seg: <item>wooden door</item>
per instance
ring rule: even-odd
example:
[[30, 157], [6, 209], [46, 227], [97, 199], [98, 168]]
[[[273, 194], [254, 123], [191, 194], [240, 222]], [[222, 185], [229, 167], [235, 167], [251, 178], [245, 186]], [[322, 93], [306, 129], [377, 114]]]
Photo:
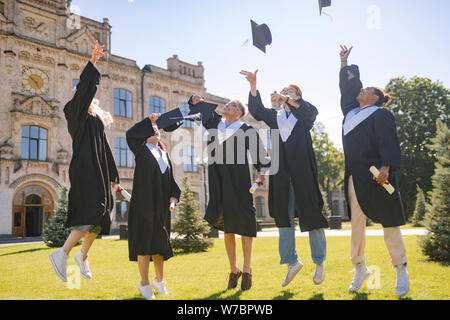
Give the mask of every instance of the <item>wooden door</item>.
[[25, 212], [26, 208], [25, 206], [15, 206], [13, 207], [12, 218], [12, 237], [23, 237], [25, 232], [25, 222], [26, 216]]

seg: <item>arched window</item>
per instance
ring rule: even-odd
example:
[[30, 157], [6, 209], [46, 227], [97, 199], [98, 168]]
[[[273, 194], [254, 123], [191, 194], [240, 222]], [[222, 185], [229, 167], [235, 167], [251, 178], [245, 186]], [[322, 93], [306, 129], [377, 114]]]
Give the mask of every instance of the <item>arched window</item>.
[[114, 155], [116, 164], [120, 167], [133, 168], [133, 155], [131, 151], [128, 146], [125, 138], [116, 138], [114, 141]]
[[114, 89], [114, 115], [128, 118], [132, 118], [132, 94], [129, 92], [125, 90], [121, 89]]
[[183, 168], [184, 172], [198, 172], [198, 168], [196, 158], [196, 152], [194, 147], [192, 146], [184, 146], [183, 149]]
[[[181, 105], [180, 109], [184, 117], [188, 115], [190, 111], [189, 104], [181, 104]], [[194, 121], [188, 120], [184, 120], [183, 123], [182, 127], [187, 128], [194, 128]]]
[[21, 154], [22, 159], [28, 160], [32, 160], [47, 161], [47, 130], [43, 128], [35, 126], [23, 126], [22, 129]]
[[264, 216], [265, 218], [265, 208], [264, 197], [256, 197], [255, 201], [256, 213], [257, 217], [263, 218]]
[[161, 113], [161, 114], [165, 113], [165, 101], [159, 97], [151, 96], [149, 100], [149, 112], [150, 114], [157, 113]]

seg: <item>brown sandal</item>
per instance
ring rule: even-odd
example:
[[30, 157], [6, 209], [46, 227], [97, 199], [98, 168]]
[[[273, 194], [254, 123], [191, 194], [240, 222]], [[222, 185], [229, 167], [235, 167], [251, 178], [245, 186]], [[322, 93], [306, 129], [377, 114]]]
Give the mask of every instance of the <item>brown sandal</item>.
[[232, 289], [236, 288], [238, 283], [238, 279], [241, 277], [242, 273], [242, 272], [240, 269], [238, 273], [230, 273], [229, 276], [228, 289]]
[[241, 288], [243, 291], [248, 290], [251, 288], [252, 284], [252, 275], [253, 274], [244, 272], [242, 277], [241, 284]]

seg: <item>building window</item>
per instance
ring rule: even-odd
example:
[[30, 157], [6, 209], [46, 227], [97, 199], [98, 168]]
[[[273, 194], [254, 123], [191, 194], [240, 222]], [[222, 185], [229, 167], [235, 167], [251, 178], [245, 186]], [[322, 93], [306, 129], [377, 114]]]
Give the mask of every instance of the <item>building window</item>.
[[265, 208], [264, 197], [256, 197], [255, 201], [256, 213], [257, 217], [263, 218], [264, 216], [265, 218]]
[[267, 130], [267, 150], [271, 150], [272, 148], [271, 134], [271, 130], [269, 130], [271, 129]]
[[162, 99], [158, 97], [151, 96], [149, 100], [149, 112], [150, 114], [157, 113], [161, 113], [161, 114], [165, 113], [165, 101]]
[[[184, 117], [188, 115], [190, 111], [189, 104], [181, 104], [181, 108], [180, 109]], [[183, 123], [182, 127], [187, 128], [194, 128], [194, 121], [188, 120], [184, 120]]]
[[184, 146], [183, 149], [183, 166], [184, 172], [198, 172], [198, 167], [196, 163], [196, 152], [194, 147], [192, 146]]
[[125, 90], [121, 89], [114, 89], [114, 115], [117, 116], [129, 118], [132, 118], [132, 97], [131, 93]]
[[132, 168], [133, 166], [133, 155], [131, 151], [128, 146], [125, 138], [116, 138], [114, 144], [114, 155], [116, 164], [120, 167]]
[[119, 222], [127, 222], [128, 220], [128, 214], [129, 204], [120, 194], [116, 194], [116, 206], [115, 204], [116, 210], [116, 221]]
[[36, 126], [22, 126], [22, 134], [21, 153], [22, 159], [33, 160], [46, 161], [47, 157], [47, 130]]
[[5, 6], [4, 2], [0, 2], [0, 13], [4, 15], [5, 15]]

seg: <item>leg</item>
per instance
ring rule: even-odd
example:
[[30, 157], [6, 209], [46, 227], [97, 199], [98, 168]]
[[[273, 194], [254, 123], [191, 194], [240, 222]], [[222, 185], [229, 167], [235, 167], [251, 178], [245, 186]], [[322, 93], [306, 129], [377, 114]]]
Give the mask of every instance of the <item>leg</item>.
[[80, 240], [86, 233], [86, 231], [84, 231], [72, 230], [69, 236], [64, 244], [62, 248], [66, 255], [70, 255], [69, 254], [72, 249]]
[[163, 270], [164, 260], [163, 256], [159, 255], [153, 255], [152, 257], [154, 264], [156, 278], [158, 282], [162, 282], [163, 280]]
[[241, 241], [242, 239], [242, 246], [244, 258], [244, 261], [243, 272], [247, 273], [251, 273], [251, 260], [252, 248], [253, 238], [251, 237], [242, 236]]
[[226, 250], [227, 252], [228, 258], [229, 260], [231, 273], [237, 273], [239, 272], [239, 268], [237, 264], [236, 251], [236, 246], [235, 235], [233, 234], [228, 234], [226, 233], [224, 237]]
[[316, 229], [309, 232], [309, 239], [311, 251], [311, 254], [313, 262], [317, 265], [323, 264], [326, 258], [326, 246], [327, 244], [324, 229]]
[[391, 257], [391, 262], [394, 267], [407, 263], [406, 251], [402, 236], [401, 231], [399, 227], [393, 227], [389, 228], [384, 228], [384, 236], [385, 242]]
[[88, 252], [92, 244], [96, 238], [97, 238], [98, 234], [89, 232], [86, 232], [84, 236], [83, 242], [81, 250], [83, 254], [83, 260], [86, 260], [88, 255]]
[[280, 264], [295, 264], [298, 260], [298, 256], [296, 251], [295, 240], [295, 224], [294, 220], [295, 210], [295, 197], [294, 190], [291, 184], [290, 188], [288, 208], [288, 213], [291, 227], [285, 228], [279, 228], [279, 246]]
[[352, 229], [351, 236], [351, 260], [354, 265], [365, 262], [365, 238], [366, 222], [366, 218], [359, 205], [357, 200], [353, 182], [352, 176], [350, 176], [349, 181], [348, 193], [350, 205], [351, 215], [351, 225]]
[[150, 257], [149, 255], [145, 256], [138, 255], [138, 266], [141, 277], [141, 284], [142, 286], [146, 286], [149, 285], [149, 280], [148, 276], [149, 272], [149, 263]]

